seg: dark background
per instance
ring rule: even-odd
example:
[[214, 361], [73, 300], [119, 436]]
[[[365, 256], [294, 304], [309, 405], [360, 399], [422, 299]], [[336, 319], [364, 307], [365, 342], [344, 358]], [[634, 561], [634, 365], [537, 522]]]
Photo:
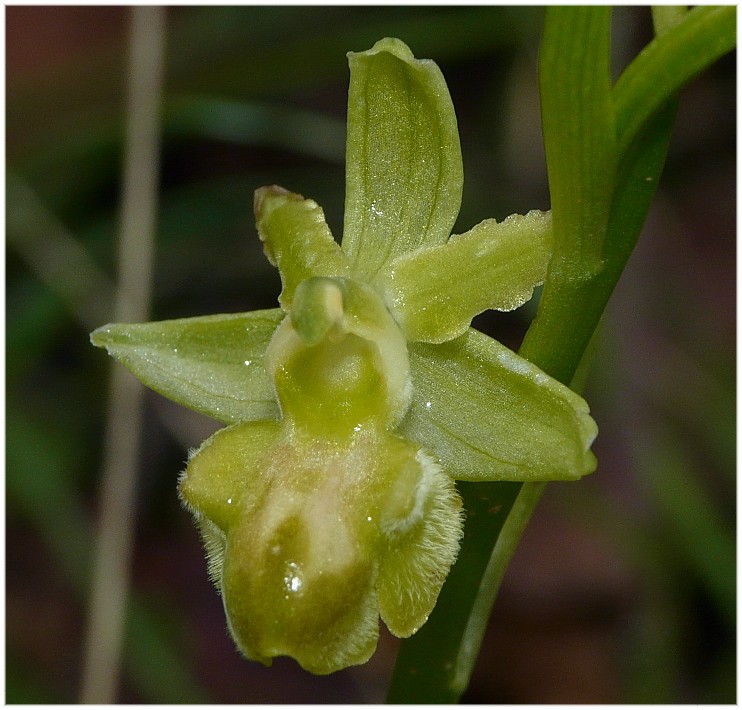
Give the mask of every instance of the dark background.
[[[600, 427], [597, 472], [579, 484], [551, 484], [516, 555], [498, 599], [467, 702], [555, 703], [735, 702], [735, 380], [736, 79], [734, 57], [726, 57], [684, 91], [668, 164], [643, 236], [604, 319], [586, 394]], [[6, 7], [7, 250], [6, 257], [6, 701], [76, 703], [95, 526], [110, 360], [88, 343], [88, 331], [111, 318], [124, 117], [128, 9], [115, 7]], [[418, 57], [435, 58], [448, 82], [459, 120], [466, 179], [458, 233], [487, 218], [549, 206], [539, 122], [536, 61], [542, 13], [538, 8], [470, 7], [169, 7], [161, 187], [153, 317], [159, 319], [275, 306], [279, 278], [264, 258], [252, 222], [253, 189], [275, 182], [321, 203], [336, 237], [342, 235], [347, 50], [365, 50], [384, 35], [401, 37]], [[139, 476], [132, 595], [146, 613], [127, 625], [126, 663], [119, 702], [380, 702], [389, 678], [397, 642], [384, 631], [372, 662], [325, 678], [305, 674], [291, 659], [278, 659], [270, 670], [241, 659], [226, 633], [220, 601], [208, 582], [198, 535], [176, 499], [175, 483], [188, 451], [214, 429], [215, 424], [148, 392], [143, 419], [145, 442]], [[614, 15], [615, 70], [622, 68], [652, 36], [648, 9], [623, 8]], [[477, 324], [515, 349], [534, 309], [533, 304], [512, 314], [486, 314]]]

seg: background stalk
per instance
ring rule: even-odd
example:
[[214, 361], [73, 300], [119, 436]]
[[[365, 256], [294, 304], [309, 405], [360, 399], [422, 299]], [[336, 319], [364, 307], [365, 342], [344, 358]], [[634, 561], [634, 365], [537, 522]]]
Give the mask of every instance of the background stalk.
[[[95, 555], [81, 690], [81, 703], [115, 703], [120, 670], [135, 514], [136, 474], [140, 451], [143, 386], [119, 365], [113, 365], [100, 499], [100, 523]], [[159, 118], [162, 90], [165, 20], [165, 9], [152, 6], [131, 8], [131, 31], [128, 79], [128, 104], [119, 249], [119, 278], [115, 315], [117, 321], [146, 321], [150, 309], [158, 183], [160, 133]]]

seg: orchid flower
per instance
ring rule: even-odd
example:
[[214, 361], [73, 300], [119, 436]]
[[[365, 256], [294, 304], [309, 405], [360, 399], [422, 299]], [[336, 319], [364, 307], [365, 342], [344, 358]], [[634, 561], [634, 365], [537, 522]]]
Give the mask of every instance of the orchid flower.
[[308, 671], [324, 674], [367, 661], [377, 644], [379, 616], [399, 638], [413, 634], [426, 622], [456, 556], [463, 529], [463, 510], [454, 482], [576, 480], [596, 468], [590, 447], [598, 430], [583, 399], [498, 342], [470, 327], [472, 317], [487, 309], [512, 310], [527, 301], [544, 278], [550, 256], [551, 214], [535, 211], [498, 221], [487, 219], [464, 234], [450, 236], [461, 203], [463, 169], [454, 109], [443, 76], [433, 61], [415, 59], [407, 46], [397, 39], [383, 39], [367, 52], [350, 53], [345, 219], [342, 247], [334, 240], [318, 203], [276, 186], [259, 188], [254, 196], [257, 230], [268, 258], [281, 274], [280, 309], [140, 324], [110, 324], [95, 331], [91, 337], [153, 390], [227, 424], [192, 453], [178, 485], [181, 499], [193, 515], [205, 542], [210, 575], [223, 598], [229, 631], [246, 657], [269, 664], [274, 656], [291, 655]]

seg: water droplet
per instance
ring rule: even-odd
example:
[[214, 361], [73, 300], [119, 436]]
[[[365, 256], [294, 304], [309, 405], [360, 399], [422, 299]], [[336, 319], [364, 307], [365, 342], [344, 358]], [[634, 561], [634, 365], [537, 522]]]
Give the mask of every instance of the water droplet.
[[286, 564], [286, 570], [284, 576], [284, 581], [285, 591], [288, 593], [296, 593], [301, 591], [303, 585], [302, 572], [301, 567], [296, 563], [290, 562]]

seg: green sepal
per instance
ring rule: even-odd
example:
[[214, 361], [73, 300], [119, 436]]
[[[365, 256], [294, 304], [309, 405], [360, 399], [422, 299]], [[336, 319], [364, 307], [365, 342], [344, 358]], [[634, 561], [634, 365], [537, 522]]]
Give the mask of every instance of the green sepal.
[[278, 186], [266, 186], [255, 191], [254, 208], [259, 237], [263, 243], [265, 253], [270, 262], [279, 269], [283, 287], [278, 301], [286, 311], [291, 305], [295, 289], [303, 280], [319, 276], [342, 276], [348, 274], [348, 262], [338, 243], [334, 239], [326, 222], [323, 210], [317, 203], [298, 194], [289, 192]]
[[444, 470], [455, 479], [469, 481], [526, 481], [573, 480], [592, 472], [597, 464], [590, 447], [597, 433], [597, 426], [589, 414], [588, 405], [582, 398], [526, 360], [491, 338], [471, 328], [464, 336], [440, 345], [410, 344], [409, 351], [413, 388], [413, 401], [399, 432], [407, 438], [422, 443], [439, 459]]
[[531, 298], [535, 286], [543, 282], [551, 253], [551, 213], [534, 210], [525, 215], [512, 215], [499, 223], [492, 219], [485, 220], [464, 234], [452, 236], [446, 244], [426, 248], [399, 257], [385, 267], [374, 282], [381, 291], [408, 340], [436, 343], [447, 341], [466, 332], [474, 316], [488, 309], [506, 311], [515, 309]]
[[107, 324], [90, 334], [93, 345], [104, 348], [148, 387], [182, 405], [225, 423], [278, 418], [278, 409], [273, 385], [264, 368], [263, 357], [275, 330], [286, 315], [279, 308], [240, 314], [215, 315], [137, 324]]
[[343, 249], [351, 261], [353, 276], [369, 281], [385, 263], [398, 256], [421, 247], [443, 243], [449, 237], [460, 207], [463, 182], [463, 171], [455, 112], [445, 81], [437, 65], [429, 60], [416, 60], [407, 46], [398, 39], [385, 38], [368, 51], [348, 54], [351, 75], [349, 88], [346, 163], [346, 192]]

